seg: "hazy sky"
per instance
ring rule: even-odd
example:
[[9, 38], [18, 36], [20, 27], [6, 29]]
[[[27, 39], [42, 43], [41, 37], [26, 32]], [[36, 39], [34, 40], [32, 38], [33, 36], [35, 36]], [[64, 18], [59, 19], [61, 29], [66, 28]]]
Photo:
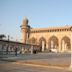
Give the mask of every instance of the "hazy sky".
[[72, 0], [0, 0], [0, 34], [10, 35], [12, 37], [16, 40], [16, 39], [20, 40], [21, 38], [20, 26], [23, 18], [26, 16], [29, 20], [29, 25], [30, 25], [35, 28], [39, 28], [40, 26], [40, 28], [47, 27], [45, 28], [52, 26], [59, 26], [72, 25]]

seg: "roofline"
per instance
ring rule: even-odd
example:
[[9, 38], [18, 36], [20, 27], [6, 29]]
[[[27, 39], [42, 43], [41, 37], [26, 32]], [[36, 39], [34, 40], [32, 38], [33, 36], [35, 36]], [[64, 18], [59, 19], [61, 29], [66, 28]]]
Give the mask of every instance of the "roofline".
[[65, 30], [69, 31], [72, 26], [65, 26], [63, 27], [54, 27], [42, 28], [31, 28], [30, 31], [31, 33], [36, 32], [45, 32], [48, 31], [46, 32], [57, 31], [55, 30], [59, 31], [63, 31]]

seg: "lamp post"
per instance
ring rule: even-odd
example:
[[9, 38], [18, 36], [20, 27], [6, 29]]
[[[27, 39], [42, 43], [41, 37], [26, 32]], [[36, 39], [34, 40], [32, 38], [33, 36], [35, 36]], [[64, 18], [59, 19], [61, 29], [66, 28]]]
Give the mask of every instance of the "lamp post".
[[10, 36], [8, 34], [8, 45], [6, 50], [6, 54], [8, 54], [9, 42], [9, 40]]

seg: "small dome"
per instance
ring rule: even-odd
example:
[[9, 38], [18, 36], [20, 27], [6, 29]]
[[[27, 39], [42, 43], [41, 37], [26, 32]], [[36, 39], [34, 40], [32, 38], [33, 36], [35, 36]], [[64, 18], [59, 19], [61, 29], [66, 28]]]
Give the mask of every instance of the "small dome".
[[28, 21], [27, 17], [24, 17], [22, 24], [24, 25], [28, 25]]
[[26, 17], [24, 17], [24, 20], [28, 20], [28, 18]]

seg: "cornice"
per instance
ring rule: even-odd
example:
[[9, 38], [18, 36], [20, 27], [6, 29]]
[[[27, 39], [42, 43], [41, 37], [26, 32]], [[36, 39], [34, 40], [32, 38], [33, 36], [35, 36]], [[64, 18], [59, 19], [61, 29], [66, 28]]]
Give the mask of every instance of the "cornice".
[[42, 28], [34, 28], [30, 29], [31, 34], [32, 33], [36, 33], [45, 32], [59, 32], [66, 31], [70, 31], [71, 27], [72, 26], [66, 26], [62, 27], [54, 27]]

